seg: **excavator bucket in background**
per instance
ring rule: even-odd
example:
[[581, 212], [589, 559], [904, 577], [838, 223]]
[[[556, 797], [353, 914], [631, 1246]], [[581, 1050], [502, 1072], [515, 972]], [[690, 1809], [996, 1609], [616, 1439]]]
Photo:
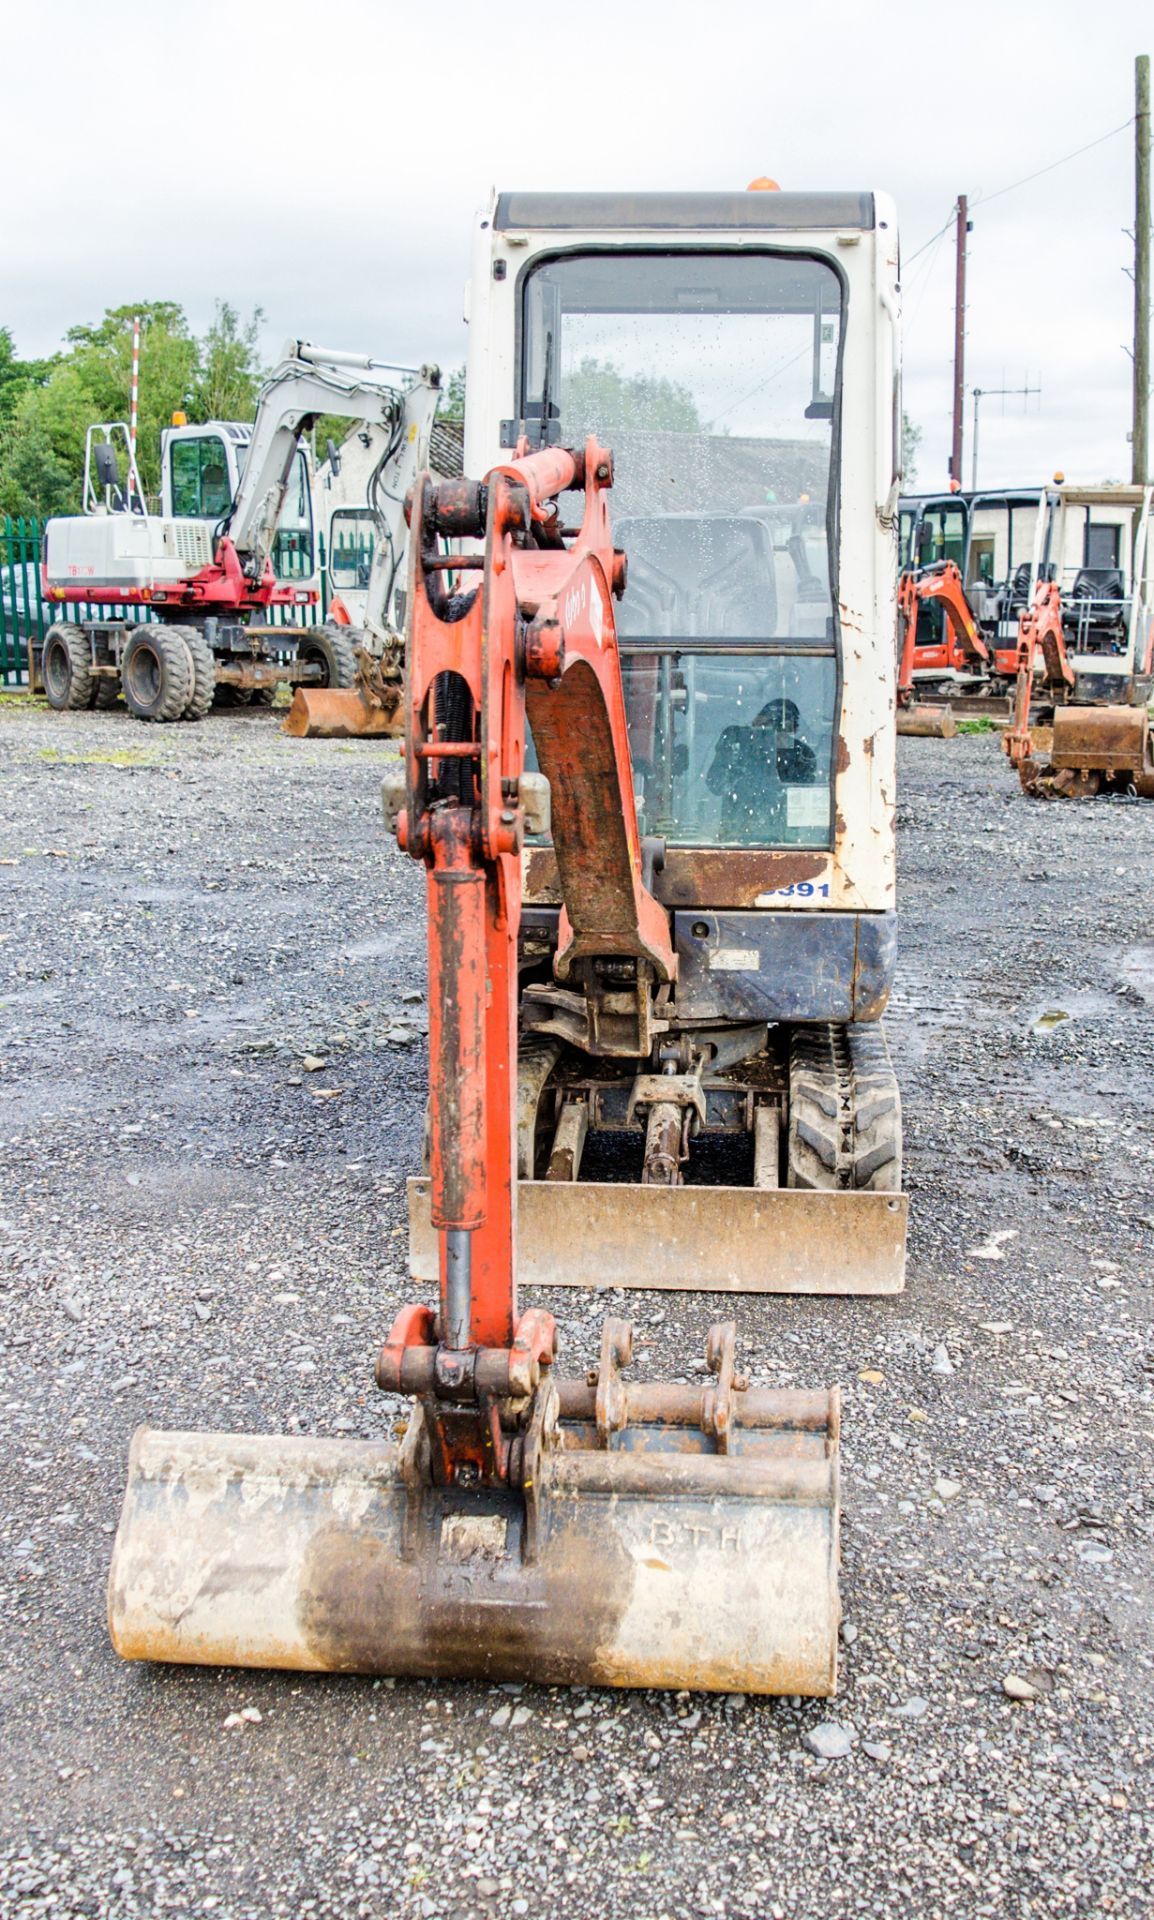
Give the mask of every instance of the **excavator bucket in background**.
[[[1066, 650], [1059, 585], [1042, 580], [1020, 624], [1014, 720], [1001, 742], [1027, 794], [1036, 797], [1088, 798], [1100, 793], [1130, 793], [1154, 799], [1154, 744], [1151, 739], [1149, 711], [1142, 705], [1089, 705], [1077, 701], [1077, 677]], [[1055, 697], [1051, 729], [1030, 728], [1030, 709], [1037, 654], [1042, 654], [1041, 684]], [[1040, 756], [1048, 749], [1049, 762]]]
[[389, 711], [366, 697], [359, 687], [339, 689], [298, 686], [282, 728], [284, 733], [294, 737], [340, 739], [373, 736], [394, 737], [399, 731], [396, 710]]
[[338, 688], [298, 685], [281, 731], [293, 737], [319, 738], [394, 737], [403, 731], [401, 679], [387, 677], [378, 661], [363, 648], [356, 648], [357, 671], [353, 687]]
[[896, 725], [898, 734], [946, 739], [953, 738], [957, 732], [957, 723], [950, 706], [937, 706], [926, 703], [917, 703], [906, 706], [898, 705]]
[[1032, 755], [1021, 763], [1019, 769], [1024, 789], [1035, 796], [1085, 798], [1104, 792], [1130, 792], [1145, 798], [1154, 798], [1154, 751], [1148, 711], [1145, 707], [1073, 705], [1055, 708], [1048, 746], [1049, 763], [1040, 757], [1048, 747], [1038, 728], [1031, 731]]

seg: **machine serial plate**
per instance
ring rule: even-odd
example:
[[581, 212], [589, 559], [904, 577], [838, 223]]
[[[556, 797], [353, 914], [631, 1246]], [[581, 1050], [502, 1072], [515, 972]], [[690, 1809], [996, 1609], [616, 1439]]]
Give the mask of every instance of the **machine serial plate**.
[[709, 953], [708, 966], [710, 971], [758, 971], [760, 966], [760, 951], [756, 948], [727, 947], [714, 949]]

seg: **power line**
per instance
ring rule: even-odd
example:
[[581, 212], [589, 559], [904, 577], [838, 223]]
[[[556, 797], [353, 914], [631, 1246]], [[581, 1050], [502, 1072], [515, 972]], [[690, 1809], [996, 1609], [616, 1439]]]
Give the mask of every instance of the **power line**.
[[[1133, 115], [1115, 128], [1030, 174], [987, 195], [981, 195], [971, 204], [984, 206], [1050, 172], [1124, 132], [1133, 124]], [[906, 269], [949, 230], [955, 219], [956, 202], [942, 226], [904, 260], [903, 265]]]
[[913, 253], [907, 257], [903, 263], [904, 267], [908, 267], [937, 240], [941, 238], [952, 224], [955, 218], [955, 206], [951, 206], [948, 216], [942, 227], [936, 232]]
[[988, 195], [979, 197], [975, 204], [983, 206], [1063, 165], [1124, 132], [1133, 124], [1133, 115], [1120, 125], [1042, 168]]
[[933, 276], [933, 269], [936, 262], [942, 241], [954, 218], [951, 214], [951, 220], [939, 232], [935, 237], [936, 244], [934, 252], [927, 263], [922, 281], [908, 318], [903, 318], [903, 334], [908, 339], [923, 305], [925, 296]]

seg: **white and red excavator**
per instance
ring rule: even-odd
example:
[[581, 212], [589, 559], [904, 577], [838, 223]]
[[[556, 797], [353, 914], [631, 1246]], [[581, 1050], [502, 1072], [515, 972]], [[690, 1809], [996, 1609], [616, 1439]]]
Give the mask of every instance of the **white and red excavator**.
[[[32, 681], [58, 710], [112, 706], [121, 690], [129, 710], [143, 721], [200, 719], [226, 691], [232, 700], [270, 699], [280, 683], [307, 688], [354, 687], [362, 635], [346, 626], [309, 619], [318, 602], [308, 463], [301, 436], [323, 415], [363, 422], [381, 447], [373, 478], [381, 582], [392, 584], [404, 562], [404, 496], [426, 461], [441, 380], [436, 366], [404, 369], [371, 358], [290, 341], [261, 391], [255, 421], [175, 425], [162, 434], [160, 512], [149, 512], [129, 428], [119, 421], [88, 429], [82, 515], [50, 519], [45, 530], [42, 589], [46, 605], [76, 613], [51, 625], [34, 653]], [[387, 606], [378, 606], [381, 645], [364, 648], [379, 655], [387, 638]], [[399, 684], [399, 656], [389, 668]]]

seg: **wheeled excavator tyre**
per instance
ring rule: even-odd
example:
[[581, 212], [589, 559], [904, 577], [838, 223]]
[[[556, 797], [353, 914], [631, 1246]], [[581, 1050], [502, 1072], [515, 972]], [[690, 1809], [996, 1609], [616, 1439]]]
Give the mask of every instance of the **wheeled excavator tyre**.
[[204, 634], [194, 626], [172, 625], [166, 631], [179, 637], [187, 650], [192, 678], [191, 690], [181, 718], [190, 721], [198, 721], [206, 716], [212, 707], [215, 688], [215, 658]]
[[121, 678], [126, 704], [139, 720], [157, 723], [175, 722], [181, 718], [194, 693], [193, 669], [188, 648], [180, 632], [163, 626], [142, 624], [129, 641], [122, 656]]
[[255, 708], [271, 709], [275, 704], [278, 689], [274, 686], [262, 686], [252, 690], [250, 704]]
[[219, 683], [215, 686], [213, 705], [216, 710], [238, 709], [249, 705], [252, 699], [252, 689], [237, 687], [230, 683]]
[[[120, 694], [119, 674], [113, 675], [93, 675], [90, 704], [93, 709], [99, 711], [109, 711], [115, 708]], [[98, 643], [96, 647], [96, 663], [104, 667], [113, 667], [115, 663], [112, 651], [108, 646]]]
[[790, 1187], [829, 1191], [899, 1192], [901, 1187], [901, 1099], [881, 1025], [871, 1024], [796, 1027], [791, 1034], [787, 1155], [787, 1183]]
[[88, 638], [79, 626], [59, 622], [50, 628], [44, 645], [41, 663], [41, 676], [46, 697], [50, 705], [57, 711], [74, 711], [89, 708], [92, 703], [94, 680], [91, 670], [91, 654]]
[[350, 636], [350, 630], [337, 624], [329, 623], [314, 630], [299, 644], [297, 658], [302, 666], [321, 666], [323, 678], [309, 684], [329, 688], [352, 688], [356, 678], [356, 663], [354, 643]]

